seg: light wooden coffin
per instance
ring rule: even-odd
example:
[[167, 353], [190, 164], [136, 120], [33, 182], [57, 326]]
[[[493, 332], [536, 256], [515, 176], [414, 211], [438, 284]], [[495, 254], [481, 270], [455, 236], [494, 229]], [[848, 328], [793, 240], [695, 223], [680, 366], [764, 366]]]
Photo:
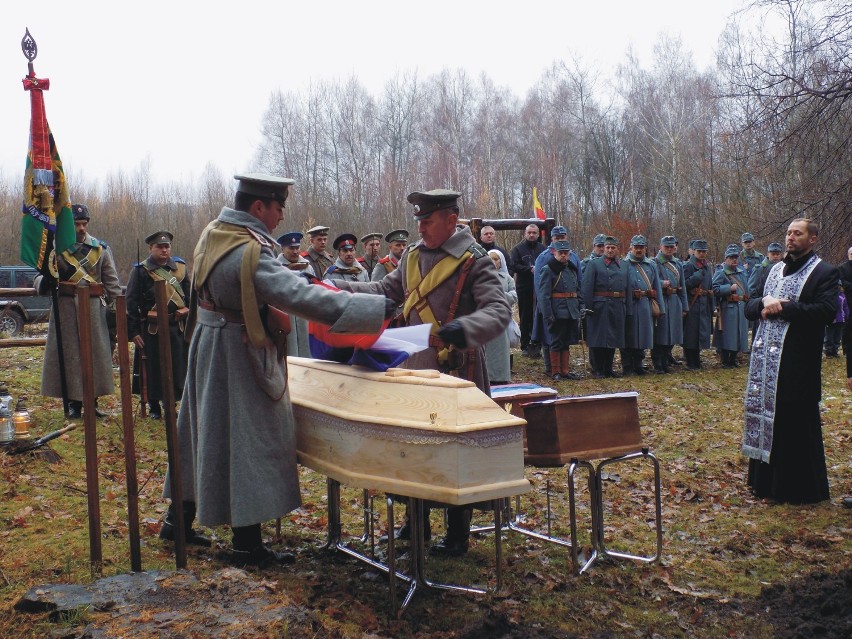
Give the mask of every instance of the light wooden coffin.
[[527, 449], [525, 453], [525, 463], [537, 466], [560, 466], [568, 463], [574, 458], [587, 460], [613, 457], [641, 450], [642, 444], [638, 407], [638, 392], [625, 392], [609, 394], [560, 398], [523, 404], [523, 408], [527, 422]]
[[381, 373], [357, 367], [303, 358], [288, 357], [290, 393], [297, 425], [297, 452], [301, 464], [347, 485], [459, 505], [521, 494], [530, 489], [524, 476], [522, 438], [523, 420], [507, 413], [470, 382], [432, 371], [415, 371], [396, 369]]

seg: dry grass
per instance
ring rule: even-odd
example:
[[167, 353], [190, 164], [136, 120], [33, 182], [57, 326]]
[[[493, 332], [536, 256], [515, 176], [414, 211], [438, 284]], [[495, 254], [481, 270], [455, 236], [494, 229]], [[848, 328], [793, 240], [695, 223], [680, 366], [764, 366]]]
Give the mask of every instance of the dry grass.
[[[841, 359], [824, 362], [824, 433], [833, 499], [815, 506], [784, 506], [753, 499], [745, 486], [745, 461], [739, 454], [745, 369], [723, 370], [715, 366], [701, 372], [679, 371], [672, 375], [556, 383], [561, 395], [638, 390], [645, 439], [663, 464], [665, 551], [660, 564], [644, 565], [626, 561], [601, 563], [580, 577], [570, 575], [566, 550], [513, 534], [505, 542], [504, 590], [488, 597], [419, 592], [401, 621], [389, 619], [385, 580], [350, 559], [324, 552], [325, 479], [308, 470], [302, 470], [304, 506], [283, 521], [285, 544], [298, 550], [297, 565], [265, 573], [286, 599], [313, 611], [321, 629], [271, 628], [269, 636], [386, 636], [439, 637], [510, 636], [770, 637], [773, 631], [755, 603], [762, 587], [822, 571], [835, 572], [852, 564], [852, 513], [839, 505], [840, 496], [852, 494], [850, 423], [852, 396], [845, 388]], [[37, 584], [90, 581], [82, 428], [51, 443], [63, 460], [54, 466], [36, 458], [0, 456], [2, 501], [0, 505], [0, 637], [32, 638], [44, 636], [55, 628], [44, 617], [16, 613], [10, 607], [24, 591]], [[129, 571], [123, 451], [118, 416], [99, 422], [100, 484], [105, 576]], [[166, 503], [159, 497], [167, 466], [162, 423], [138, 419], [136, 431], [144, 569], [173, 568], [173, 554], [156, 536]], [[648, 471], [639, 468], [615, 470], [606, 488], [610, 502], [607, 535], [615, 549], [626, 543], [651, 552], [653, 512], [645, 496]], [[60, 402], [38, 396], [41, 349], [0, 350], [0, 372], [14, 395], [28, 394], [38, 436], [63, 426]], [[565, 470], [527, 469], [536, 490], [522, 501], [529, 525], [545, 526], [545, 482], [556, 487], [550, 497], [555, 508], [554, 533], [566, 534]], [[463, 561], [429, 563], [429, 571], [450, 581], [493, 584], [493, 537], [482, 536]], [[190, 552], [189, 568], [203, 577], [222, 567], [221, 551], [230, 539], [225, 529], [213, 531], [221, 547], [205, 553]], [[551, 385], [540, 370], [542, 363], [515, 354], [515, 378]], [[344, 490], [345, 525], [359, 534], [360, 491]], [[108, 623], [105, 614], [83, 611], [67, 624]], [[118, 415], [117, 397], [101, 402]], [[439, 533], [440, 517], [434, 513], [434, 527]], [[275, 528], [269, 523], [264, 532], [271, 537]]]

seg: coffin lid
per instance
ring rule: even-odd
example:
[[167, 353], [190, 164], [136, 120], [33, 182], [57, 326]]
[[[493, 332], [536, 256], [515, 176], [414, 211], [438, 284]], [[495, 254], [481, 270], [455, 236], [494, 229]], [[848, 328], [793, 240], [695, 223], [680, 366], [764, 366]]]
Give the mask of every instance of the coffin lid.
[[505, 427], [517, 427], [525, 425], [525, 420], [509, 414], [471, 382], [434, 371], [425, 370], [391, 369], [386, 372], [377, 372], [361, 367], [297, 357], [288, 357], [288, 378], [292, 403], [350, 421], [420, 429], [438, 432], [459, 433]]

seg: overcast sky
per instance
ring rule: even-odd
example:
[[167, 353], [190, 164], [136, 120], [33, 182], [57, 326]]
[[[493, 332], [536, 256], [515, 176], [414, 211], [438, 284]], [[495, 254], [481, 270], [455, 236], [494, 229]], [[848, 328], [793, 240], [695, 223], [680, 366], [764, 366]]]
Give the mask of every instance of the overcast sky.
[[422, 79], [444, 68], [463, 68], [475, 76], [483, 72], [521, 98], [555, 60], [577, 56], [609, 75], [630, 47], [647, 67], [660, 32], [681, 36], [700, 70], [714, 64], [716, 44], [730, 14], [741, 7], [744, 0], [531, 0], [508, 2], [491, 0], [363, 1], [200, 2], [195, 0], [152, 0], [142, 3], [94, 0], [6, 0], [0, 25], [0, 180], [22, 175], [28, 139], [29, 97], [20, 83], [28, 68], [19, 44], [27, 27], [39, 45], [34, 71], [52, 83], [45, 95], [48, 118], [73, 189], [73, 179], [99, 180], [119, 168], [131, 173], [148, 159], [156, 180], [194, 180], [210, 161], [226, 174], [248, 169], [259, 138], [260, 120], [273, 90], [301, 90], [314, 81], [355, 77], [377, 98], [387, 81], [399, 72], [416, 71]]

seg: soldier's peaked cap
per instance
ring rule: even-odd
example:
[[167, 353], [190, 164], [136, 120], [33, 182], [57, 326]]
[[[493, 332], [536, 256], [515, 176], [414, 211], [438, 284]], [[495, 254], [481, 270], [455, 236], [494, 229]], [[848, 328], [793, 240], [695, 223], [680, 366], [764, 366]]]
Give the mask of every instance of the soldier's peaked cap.
[[677, 246], [677, 240], [675, 236], [671, 235], [667, 235], [662, 237], [660, 242], [661, 246], [666, 246], [670, 247], [673, 246]]
[[783, 252], [784, 250], [783, 246], [779, 243], [777, 242], [773, 242], [768, 245], [768, 252]]
[[156, 231], [145, 238], [146, 245], [163, 244], [171, 244], [173, 240], [173, 234], [167, 231]]
[[561, 235], [568, 235], [568, 232], [565, 226], [555, 226], [551, 231], [551, 238], [552, 236]]
[[329, 235], [329, 227], [318, 225], [308, 229], [307, 233], [312, 237], [320, 235]]
[[339, 250], [343, 248], [356, 248], [357, 240], [356, 235], [345, 233], [337, 237], [333, 242], [333, 247], [335, 250]]
[[605, 244], [606, 238], [607, 236], [604, 234], [598, 234], [594, 237], [593, 241], [593, 245], [601, 245]]
[[368, 233], [361, 237], [360, 242], [365, 243], [373, 239], [383, 240], [382, 234], [377, 232]]
[[267, 199], [272, 199], [277, 201], [283, 205], [287, 197], [289, 187], [295, 184], [294, 180], [282, 177], [259, 173], [250, 173], [242, 175], [234, 175], [234, 179], [239, 181], [237, 191], [249, 195]]
[[455, 207], [458, 208], [458, 201], [462, 194], [460, 192], [444, 189], [437, 189], [424, 192], [417, 191], [410, 193], [407, 197], [407, 201], [414, 206], [414, 216], [416, 220], [424, 219], [436, 211]]
[[390, 232], [386, 235], [384, 239], [388, 243], [399, 241], [407, 242], [410, 235], [408, 231], [404, 229], [399, 229]]
[[753, 234], [749, 232], [746, 232], [741, 235], [741, 242], [754, 241], [754, 239]]
[[696, 239], [691, 242], [693, 250], [702, 250], [706, 251], [709, 250], [709, 246], [706, 240], [700, 239]]
[[729, 245], [726, 249], [724, 255], [725, 259], [732, 257], [739, 257], [739, 248], [735, 245]]
[[300, 243], [303, 238], [303, 234], [299, 232], [295, 231], [286, 233], [280, 236], [277, 240], [280, 246], [285, 247], [296, 247], [300, 246]]
[[644, 236], [639, 234], [640, 235], [634, 235], [631, 240], [631, 245], [636, 246], [647, 246], [647, 240]]

